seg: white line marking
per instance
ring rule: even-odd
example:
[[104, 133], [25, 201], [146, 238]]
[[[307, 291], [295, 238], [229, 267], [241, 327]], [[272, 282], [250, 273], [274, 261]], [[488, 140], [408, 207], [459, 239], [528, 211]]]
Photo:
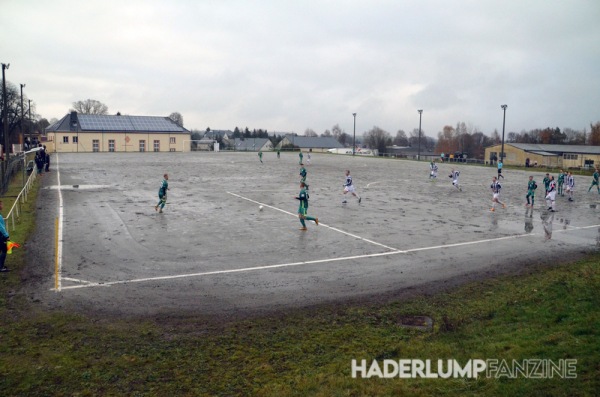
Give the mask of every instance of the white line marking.
[[56, 165], [58, 189], [59, 200], [58, 231], [58, 243], [56, 248], [57, 250], [58, 272], [58, 284], [56, 292], [61, 291], [62, 285], [62, 262], [63, 240], [63, 201], [62, 192], [60, 188], [61, 184], [60, 181], [59, 158], [58, 153], [56, 153]]
[[151, 281], [176, 279], [181, 278], [195, 277], [243, 272], [290, 267], [304, 265], [359, 259], [374, 257], [391, 255], [405, 252], [403, 251], [392, 251], [381, 253], [360, 255], [347, 257], [323, 259], [273, 265], [269, 265], [246, 268], [235, 269], [206, 272], [187, 274], [168, 276], [163, 276], [147, 278], [115, 281], [114, 282], [94, 283], [83, 285], [71, 286], [63, 287], [63, 290], [84, 288], [100, 286], [108, 286], [131, 283], [135, 283]]
[[[380, 243], [367, 239], [351, 233], [347, 232], [341, 230], [323, 223], [319, 222], [319, 225], [332, 230], [363, 241], [385, 248], [391, 251], [398, 251], [397, 248], [390, 247]], [[231, 192], [226, 192], [229, 194], [248, 201], [285, 213], [295, 217], [298, 215], [258, 201], [256, 201], [251, 199]]]
[[[273, 265], [269, 265], [245, 268], [196, 273], [135, 279], [100, 283], [91, 283], [80, 285], [63, 287], [62, 290], [95, 287], [103, 287], [123, 284], [176, 279], [234, 273], [255, 271], [306, 265], [352, 260], [411, 253], [429, 250], [451, 248], [470, 245], [535, 236], [541, 236], [541, 234], [531, 233], [523, 234], [466, 242], [417, 248], [405, 250], [398, 250], [380, 253], [360, 255], [345, 257], [314, 260]], [[600, 227], [600, 224], [580, 227], [578, 227], [573, 230], [580, 230]], [[563, 232], [569, 230], [559, 230]]]
[[86, 284], [91, 284], [92, 282], [84, 280], [72, 278], [67, 277], [63, 277], [62, 280], [71, 281]]

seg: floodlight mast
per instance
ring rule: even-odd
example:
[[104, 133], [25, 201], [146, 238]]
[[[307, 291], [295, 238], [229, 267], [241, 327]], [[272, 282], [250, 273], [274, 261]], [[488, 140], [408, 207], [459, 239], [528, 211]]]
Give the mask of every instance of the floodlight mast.
[[8, 124], [8, 118], [7, 116], [8, 112], [6, 90], [6, 85], [5, 70], [9, 69], [10, 64], [2, 63], [2, 77], [3, 99], [3, 124], [4, 146], [4, 150], [6, 154], [5, 157], [6, 164], [8, 164], [9, 156], [9, 151], [7, 148], [9, 147]]
[[421, 137], [421, 122], [423, 109], [419, 109], [418, 111], [419, 115], [419, 127], [418, 146], [418, 153], [417, 160], [420, 161], [420, 155]]
[[357, 113], [352, 113], [354, 120], [353, 137], [353, 143], [352, 154], [354, 157], [355, 153], [355, 147], [356, 149], [355, 142], [356, 124], [356, 117]]
[[503, 120], [502, 139], [501, 152], [500, 156], [500, 160], [503, 164], [504, 152], [504, 146], [505, 126], [505, 122], [506, 110], [507, 106], [505, 103], [504, 105], [500, 105], [503, 110]]

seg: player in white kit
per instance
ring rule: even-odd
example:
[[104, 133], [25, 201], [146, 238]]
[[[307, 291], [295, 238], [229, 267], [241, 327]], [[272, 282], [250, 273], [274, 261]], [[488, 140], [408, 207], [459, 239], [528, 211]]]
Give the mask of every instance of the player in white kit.
[[430, 164], [430, 175], [429, 177], [430, 181], [431, 179], [435, 180], [437, 177], [438, 171], [438, 167], [434, 159]]
[[548, 206], [548, 210], [552, 212], [555, 212], [555, 201], [557, 190], [557, 185], [555, 179], [554, 181], [554, 176], [550, 176], [550, 182], [549, 180], [548, 190], [547, 194], [545, 198]]
[[[356, 194], [354, 184], [353, 186], [353, 181], [349, 170], [346, 170], [345, 174], [346, 176], [346, 181], [345, 179], [343, 194], [351, 193], [352, 195], [358, 199], [358, 203], [360, 204], [362, 199], [361, 198], [361, 197]], [[342, 202], [342, 204], [346, 204], [347, 202], [345, 198], [344, 198]]]
[[499, 196], [501, 188], [502, 188], [500, 184], [497, 180], [497, 177], [493, 177], [492, 183], [490, 187], [492, 191], [493, 195], [492, 201], [492, 205], [491, 212], [495, 211], [496, 202], [502, 205], [502, 208], [506, 208], [505, 204], [499, 201]]
[[457, 170], [452, 169], [451, 172], [452, 173], [448, 176], [453, 180], [452, 184], [460, 191], [462, 191], [462, 189], [459, 185], [459, 180], [460, 172]]

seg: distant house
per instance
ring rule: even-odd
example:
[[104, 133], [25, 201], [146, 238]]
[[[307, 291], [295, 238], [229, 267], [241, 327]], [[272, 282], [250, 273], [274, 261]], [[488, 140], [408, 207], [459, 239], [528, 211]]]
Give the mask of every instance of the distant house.
[[167, 117], [150, 116], [98, 115], [79, 114], [76, 112], [71, 112], [55, 123], [45, 129], [47, 137], [46, 145], [49, 152], [173, 152], [190, 151], [191, 132]]
[[[600, 146], [575, 145], [543, 144], [505, 143], [504, 148], [503, 164], [508, 165], [516, 165], [525, 166], [527, 159], [529, 159], [529, 165], [537, 164], [540, 166], [570, 168], [592, 168], [600, 164]], [[498, 161], [501, 157], [500, 153], [502, 149], [501, 143], [485, 148], [485, 160], [492, 163]]]
[[330, 149], [342, 149], [345, 147], [333, 137], [318, 137], [296, 136], [288, 133], [276, 147], [280, 148], [284, 146], [292, 145], [305, 151], [326, 152]]
[[233, 150], [238, 151], [263, 151], [272, 150], [273, 146], [270, 140], [266, 138], [244, 138], [246, 139], [239, 138], [235, 138], [233, 142]]
[[212, 130], [205, 132], [205, 133], [201, 139], [220, 140], [225, 143], [229, 143], [229, 141], [233, 139], [233, 137], [234, 133], [232, 131], [228, 130]]

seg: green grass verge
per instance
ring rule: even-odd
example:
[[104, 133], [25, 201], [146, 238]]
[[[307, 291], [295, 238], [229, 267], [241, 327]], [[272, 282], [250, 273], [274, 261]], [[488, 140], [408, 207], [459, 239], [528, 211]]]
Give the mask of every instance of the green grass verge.
[[[303, 309], [281, 315], [211, 326], [194, 317], [136, 321], [94, 318], [57, 311], [44, 313], [31, 308], [31, 304], [6, 298], [18, 283], [18, 272], [11, 272], [8, 278], [0, 278], [2, 305], [0, 309], [0, 396], [57, 396], [140, 395], [161, 396], [200, 395], [307, 396], [441, 395], [446, 396], [482, 395], [555, 395], [559, 396], [596, 395], [600, 389], [600, 255], [585, 260], [549, 269], [536, 269], [527, 275], [505, 277], [469, 284], [450, 292], [388, 304]], [[554, 360], [573, 358], [578, 359], [576, 379], [387, 379], [352, 379], [350, 360], [412, 359], [455, 359], [462, 363], [471, 358], [519, 360], [536, 358]], [[430, 333], [399, 328], [397, 324], [399, 315], [428, 315], [434, 319], [434, 328]], [[22, 233], [30, 233], [34, 222], [22, 219]], [[12, 255], [11, 261], [16, 269], [23, 265], [21, 255]]]

